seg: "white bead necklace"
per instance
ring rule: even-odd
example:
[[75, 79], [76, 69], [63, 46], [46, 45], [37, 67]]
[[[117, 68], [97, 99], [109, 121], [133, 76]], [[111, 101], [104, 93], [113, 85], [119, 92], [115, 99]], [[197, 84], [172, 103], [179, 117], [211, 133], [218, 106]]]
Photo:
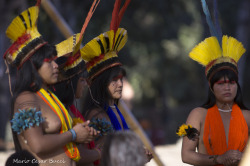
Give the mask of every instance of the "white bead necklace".
[[217, 109], [221, 112], [231, 112], [232, 110], [233, 109], [225, 110], [219, 108]]
[[111, 105], [113, 106], [109, 106], [112, 108], [116, 108], [115, 105]]

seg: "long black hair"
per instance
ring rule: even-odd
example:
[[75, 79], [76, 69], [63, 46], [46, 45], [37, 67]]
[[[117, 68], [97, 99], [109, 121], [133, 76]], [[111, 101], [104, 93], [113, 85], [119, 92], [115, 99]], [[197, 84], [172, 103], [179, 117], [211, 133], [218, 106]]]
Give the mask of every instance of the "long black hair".
[[[86, 96], [83, 107], [83, 116], [86, 118], [92, 109], [97, 108], [102, 108], [103, 110], [107, 109], [108, 104], [109, 102], [112, 98], [110, 93], [109, 92], [108, 87], [113, 78], [118, 76], [121, 72], [123, 76], [126, 76], [126, 72], [125, 69], [120, 66], [116, 66], [106, 70], [99, 75], [92, 81], [90, 86], [89, 87], [89, 92]], [[115, 104], [118, 104], [118, 100], [115, 100]]]
[[70, 107], [73, 103], [75, 98], [75, 94], [77, 89], [77, 85], [78, 81], [81, 76], [81, 73], [74, 75], [73, 77], [64, 81], [62, 81], [51, 86], [50, 88], [51, 90], [59, 99], [66, 107], [66, 108]]
[[[48, 44], [45, 44], [45, 45], [38, 49], [27, 61], [23, 63], [22, 67], [18, 70], [15, 72], [17, 72], [17, 76], [15, 82], [12, 100], [11, 101], [11, 117], [9, 118], [12, 118], [14, 114], [14, 106], [16, 99], [20, 94], [21, 93], [25, 91], [36, 92], [42, 87], [43, 81], [39, 74], [38, 75], [38, 70], [42, 65], [45, 58], [51, 58], [57, 55], [57, 53], [55, 47]], [[21, 149], [20, 145], [18, 141], [16, 133], [12, 132], [15, 145], [16, 151], [20, 151]]]
[[21, 92], [26, 91], [34, 92], [38, 91], [41, 87], [43, 82], [42, 83], [42, 79], [38, 73], [38, 70], [42, 65], [45, 58], [51, 58], [57, 55], [56, 48], [55, 50], [55, 46], [53, 46], [46, 44], [37, 50], [22, 66], [18, 71], [17, 69], [17, 75], [15, 84], [14, 89], [13, 98], [15, 99]]
[[234, 71], [226, 69], [222, 70], [221, 70], [217, 72], [216, 72], [210, 80], [210, 87], [208, 91], [208, 96], [207, 101], [201, 106], [207, 109], [213, 107], [215, 105], [216, 101], [216, 99], [213, 92], [212, 93], [212, 89], [214, 85], [217, 81], [223, 77], [225, 80], [226, 76], [229, 80], [230, 81], [235, 81], [237, 84], [237, 92], [236, 96], [234, 100], [235, 103], [238, 104], [241, 109], [247, 109], [247, 108], [243, 102], [243, 99], [241, 90], [240, 86], [238, 82], [238, 76]]

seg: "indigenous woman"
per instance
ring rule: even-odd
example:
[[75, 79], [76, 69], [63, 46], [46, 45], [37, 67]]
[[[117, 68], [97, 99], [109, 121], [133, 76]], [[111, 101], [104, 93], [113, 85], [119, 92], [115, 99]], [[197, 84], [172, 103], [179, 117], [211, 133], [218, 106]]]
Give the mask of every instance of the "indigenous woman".
[[[130, 0], [126, 0], [123, 6], [120, 11], [121, 0], [116, 0], [113, 11], [112, 16], [110, 27], [110, 31], [104, 33], [95, 38], [85, 45], [81, 50], [81, 57], [85, 60], [88, 73], [88, 77], [87, 80], [89, 88], [89, 92], [86, 97], [83, 110], [85, 118], [91, 120], [91, 123], [94, 128], [98, 128], [98, 126], [102, 126], [101, 133], [102, 136], [110, 132], [128, 130], [129, 128], [124, 117], [123, 116], [118, 107], [119, 100], [122, 96], [123, 84], [123, 77], [126, 76], [126, 73], [120, 61], [119, 61], [117, 53], [123, 48], [127, 41], [127, 31], [122, 28], [118, 28], [121, 21], [123, 15], [126, 9], [130, 2]], [[100, 138], [94, 142], [102, 147], [104, 141], [104, 137], [100, 137]], [[149, 160], [152, 158], [152, 154], [147, 150], [146, 150]]]
[[[73, 118], [74, 125], [78, 123], [83, 123], [85, 120], [80, 112], [77, 108], [77, 104], [76, 99], [80, 99], [82, 97], [84, 88], [87, 84], [86, 81], [87, 73], [84, 61], [81, 57], [80, 52], [80, 46], [82, 39], [84, 33], [88, 23], [94, 12], [99, 2], [99, 1], [95, 0], [93, 3], [82, 29], [80, 33], [72, 36], [66, 40], [56, 45], [58, 56], [57, 61], [60, 67], [59, 76], [59, 81], [50, 88], [58, 97], [65, 106], [70, 112], [69, 112]], [[94, 141], [90, 143], [85, 145], [79, 143], [78, 148], [82, 157], [79, 161], [77, 165], [94, 165], [92, 164], [98, 165], [98, 161], [101, 157], [101, 152], [99, 148], [95, 148]]]
[[[237, 63], [241, 56], [244, 54], [245, 50], [242, 44], [234, 38], [232, 37], [218, 35], [218, 31], [212, 31], [217, 33], [216, 34], [212, 33], [212, 37], [207, 38], [192, 50], [189, 55], [192, 59], [200, 63], [206, 67], [205, 73], [209, 84], [209, 93], [207, 102], [201, 107], [196, 108], [191, 111], [186, 122], [189, 126], [189, 128], [196, 128], [200, 138], [189, 139], [186, 137], [183, 138], [182, 151], [182, 158], [183, 162], [193, 165], [226, 165], [224, 166], [238, 165], [238, 164], [247, 145], [250, 122], [250, 113], [243, 103], [241, 90], [238, 81], [238, 70]], [[206, 14], [208, 13], [205, 0], [203, 0], [204, 10]], [[213, 30], [216, 29], [210, 26]], [[195, 151], [197, 147], [198, 152]]]
[[[125, 75], [125, 70], [120, 66], [122, 65], [119, 61], [117, 53], [123, 48], [127, 40], [127, 31], [122, 28], [118, 28], [122, 16], [129, 3], [129, 0], [125, 2], [124, 6], [119, 15], [119, 10], [121, 2], [120, 0], [116, 0], [113, 11], [112, 15], [112, 19], [110, 27], [110, 31], [104, 33], [95, 38], [85, 45], [81, 50], [81, 57], [85, 60], [87, 68], [88, 74], [87, 80], [89, 85], [89, 92], [86, 98], [84, 105], [85, 118], [91, 120], [96, 119], [101, 122], [109, 124], [112, 123], [112, 126], [106, 125], [112, 128], [102, 129], [107, 131], [118, 130], [128, 130], [129, 128], [123, 116], [117, 106], [119, 100], [122, 96], [123, 82], [123, 78]], [[103, 139], [101, 138], [96, 142], [103, 144]]]
[[[85, 120], [81, 113], [77, 108], [77, 104], [76, 99], [80, 99], [82, 97], [84, 88], [87, 85], [86, 80], [86, 70], [85, 72], [83, 71], [85, 67], [84, 63], [80, 57], [81, 62], [77, 65], [71, 68], [72, 75], [65, 80], [63, 80], [56, 84], [51, 87], [51, 90], [55, 93], [65, 106], [70, 112], [71, 116], [73, 119], [73, 125], [85, 122]], [[76, 164], [81, 165], [81, 164], [88, 165], [93, 165], [93, 163], [98, 166], [98, 161], [101, 157], [101, 152], [99, 148], [95, 148], [94, 142], [93, 141], [88, 144], [84, 145], [85, 144], [79, 144], [78, 147], [81, 156], [82, 156], [78, 163]], [[62, 78], [67, 78], [65, 74]], [[66, 73], [70, 71], [71, 70], [63, 72]], [[61, 72], [59, 72], [60, 76]], [[92, 149], [94, 150], [89, 150]]]
[[12, 21], [6, 32], [7, 35], [13, 42], [12, 46], [7, 50], [4, 56], [6, 62], [17, 68], [17, 75], [12, 102], [12, 115], [13, 119], [11, 120], [14, 140], [16, 151], [27, 150], [38, 160], [27, 161], [25, 162], [34, 163], [38, 163], [41, 165], [61, 165], [70, 166], [75, 165], [80, 158], [80, 153], [75, 143], [86, 143], [92, 140], [97, 132], [88, 126], [88, 122], [72, 127], [72, 121], [71, 117], [66, 109], [60, 101], [48, 88], [48, 86], [57, 82], [58, 74], [58, 66], [54, 60], [57, 54], [55, 47], [47, 44], [38, 31], [36, 26], [39, 10], [39, 1], [38, 5], [27, 9]]

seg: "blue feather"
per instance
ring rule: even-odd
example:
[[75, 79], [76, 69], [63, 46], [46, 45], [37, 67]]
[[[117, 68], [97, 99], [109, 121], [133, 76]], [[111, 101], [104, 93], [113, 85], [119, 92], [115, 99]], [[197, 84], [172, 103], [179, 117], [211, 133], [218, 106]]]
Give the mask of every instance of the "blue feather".
[[212, 20], [211, 17], [208, 7], [205, 0], [201, 0], [204, 14], [206, 15], [206, 20], [208, 24], [210, 30], [211, 36], [213, 36], [217, 37], [218, 40], [219, 38], [219, 37], [216, 30]]
[[215, 25], [218, 37], [217, 37], [220, 44], [221, 46], [222, 38], [222, 33], [219, 21], [218, 14], [218, 9], [217, 0], [214, 0], [214, 13]]
[[36, 111], [36, 109], [35, 108], [31, 108], [27, 110], [23, 110], [19, 109], [18, 111], [20, 112], [16, 112], [12, 120], [11, 119], [12, 128], [15, 133], [16, 131], [18, 135], [19, 134], [23, 131], [34, 126], [36, 124], [38, 126], [42, 123], [44, 122], [44, 118], [42, 116], [41, 111]]

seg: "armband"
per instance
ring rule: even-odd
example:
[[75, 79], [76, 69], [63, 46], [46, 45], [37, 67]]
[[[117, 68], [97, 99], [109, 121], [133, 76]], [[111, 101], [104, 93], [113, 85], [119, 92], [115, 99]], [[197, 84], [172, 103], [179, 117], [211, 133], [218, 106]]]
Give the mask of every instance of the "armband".
[[194, 128], [190, 125], [182, 124], [184, 125], [182, 125], [176, 130], [176, 134], [181, 137], [187, 136], [190, 140], [194, 140], [196, 136], [199, 136], [199, 131], [195, 128]]
[[11, 121], [13, 131], [17, 133], [17, 134], [21, 134], [20, 133], [28, 128], [35, 126], [35, 125], [38, 126], [44, 121], [44, 118], [42, 116], [41, 111], [36, 111], [36, 108], [31, 108], [27, 110], [23, 110], [19, 109], [14, 115], [14, 117]]
[[94, 128], [95, 130], [100, 131], [100, 132], [99, 136], [103, 136], [113, 132], [113, 127], [111, 123], [111, 121], [110, 123], [107, 119], [106, 121], [106, 118], [101, 119], [97, 118], [92, 118], [90, 122], [89, 126]]

